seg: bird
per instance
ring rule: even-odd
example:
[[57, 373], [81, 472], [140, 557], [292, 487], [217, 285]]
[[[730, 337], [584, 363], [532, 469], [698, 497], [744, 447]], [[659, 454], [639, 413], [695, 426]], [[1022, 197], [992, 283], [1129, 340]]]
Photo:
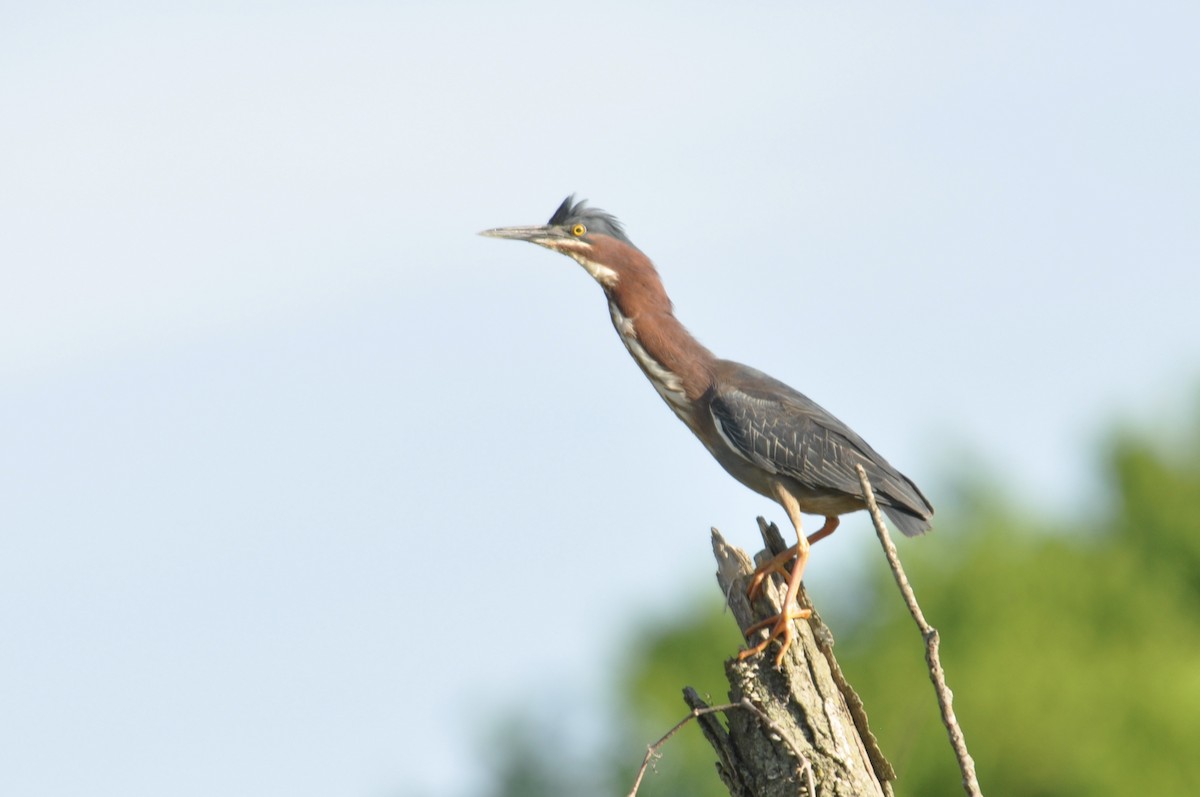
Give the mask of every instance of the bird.
[[[811, 612], [795, 605], [811, 545], [835, 532], [840, 515], [867, 508], [856, 466], [864, 467], [880, 508], [905, 536], [916, 536], [930, 529], [934, 508], [911, 479], [901, 474], [846, 424], [794, 388], [752, 367], [716, 357], [681, 324], [654, 264], [630, 239], [618, 218], [570, 194], [544, 225], [500, 227], [479, 232], [483, 236], [529, 242], [572, 258], [603, 288], [613, 326], [624, 346], [665, 403], [730, 475], [748, 488], [782, 505], [798, 536], [797, 544], [755, 568], [748, 590], [752, 601], [761, 591], [764, 579], [774, 572], [788, 580], [783, 609], [778, 614], [746, 629], [746, 637], [769, 627], [766, 637], [738, 654], [742, 660], [764, 652], [774, 639], [780, 642], [775, 664], [778, 669], [794, 639], [793, 620], [810, 618]], [[823, 527], [807, 537], [803, 531], [801, 513], [824, 517]]]

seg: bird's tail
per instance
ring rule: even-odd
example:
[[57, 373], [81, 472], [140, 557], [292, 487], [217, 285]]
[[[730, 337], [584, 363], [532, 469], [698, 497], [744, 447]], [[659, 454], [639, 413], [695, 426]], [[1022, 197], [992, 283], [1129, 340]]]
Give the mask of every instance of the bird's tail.
[[893, 525], [901, 531], [906, 537], [915, 537], [931, 529], [932, 508], [930, 506], [928, 514], [917, 514], [907, 507], [903, 506], [897, 506], [881, 505], [881, 509], [891, 521]]

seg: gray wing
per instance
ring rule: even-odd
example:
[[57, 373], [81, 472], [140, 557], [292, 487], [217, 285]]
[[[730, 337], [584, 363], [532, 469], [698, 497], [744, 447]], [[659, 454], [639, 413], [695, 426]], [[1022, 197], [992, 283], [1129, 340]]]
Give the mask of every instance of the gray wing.
[[723, 438], [738, 454], [768, 472], [786, 475], [817, 495], [863, 498], [855, 466], [860, 463], [866, 471], [882, 508], [904, 534], [911, 536], [927, 530], [934, 510], [914, 483], [894, 468], [849, 427], [807, 397], [775, 379], [741, 365], [736, 386], [727, 381], [714, 394], [710, 407], [714, 421]]

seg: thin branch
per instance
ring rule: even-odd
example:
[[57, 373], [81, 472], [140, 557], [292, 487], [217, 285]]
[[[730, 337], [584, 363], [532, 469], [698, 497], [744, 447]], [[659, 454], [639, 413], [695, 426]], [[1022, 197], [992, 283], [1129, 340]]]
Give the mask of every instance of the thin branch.
[[926, 659], [940, 709], [943, 723], [947, 730], [963, 779], [963, 787], [969, 797], [983, 797], [976, 776], [974, 761], [968, 751], [963, 733], [953, 710], [953, 694], [947, 685], [939, 654], [940, 639], [937, 630], [927, 622], [901, 564], [898, 553], [890, 537], [866, 472], [861, 465], [856, 465], [860, 481], [874, 525], [897, 584], [912, 616], [924, 639], [926, 647]]
[[[797, 774], [805, 777], [809, 797], [815, 797], [815, 781], [810, 763], [793, 741], [787, 735], [770, 717], [747, 698], [743, 698], [740, 702], [711, 706], [699, 705], [693, 706], [692, 711], [675, 725], [654, 743], [650, 745], [639, 769], [633, 786], [627, 797], [636, 797], [645, 774], [653, 760], [659, 756], [659, 750], [680, 730], [690, 722], [704, 716], [720, 712], [725, 713], [735, 709], [744, 709], [754, 714], [764, 726], [787, 745], [798, 761]], [[698, 703], [703, 703], [691, 688], [688, 698]]]

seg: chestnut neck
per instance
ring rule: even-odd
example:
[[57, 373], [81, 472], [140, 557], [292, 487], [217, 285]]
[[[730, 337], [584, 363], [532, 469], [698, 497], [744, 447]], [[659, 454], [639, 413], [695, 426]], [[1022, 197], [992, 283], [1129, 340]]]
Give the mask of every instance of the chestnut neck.
[[[679, 377], [688, 400], [697, 401], [711, 385], [716, 356], [691, 335], [674, 314], [673, 306], [657, 271], [647, 256], [636, 248], [608, 238], [598, 254], [604, 263], [616, 272], [616, 280], [602, 286], [613, 309], [614, 324], [618, 324], [618, 314], [632, 330], [632, 335], [650, 357], [668, 372]], [[624, 338], [631, 330], [618, 327], [617, 331]], [[647, 371], [647, 376], [653, 380], [656, 376]]]

